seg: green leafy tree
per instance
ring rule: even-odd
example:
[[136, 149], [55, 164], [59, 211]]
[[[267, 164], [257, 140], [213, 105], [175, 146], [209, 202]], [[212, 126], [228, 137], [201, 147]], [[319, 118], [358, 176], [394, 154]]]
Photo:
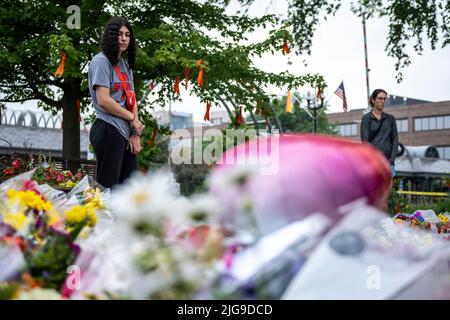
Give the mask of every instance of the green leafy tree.
[[[402, 82], [402, 70], [411, 63], [407, 50], [412, 44], [412, 48], [418, 55], [423, 52], [424, 44], [428, 39], [430, 47], [434, 50], [439, 46], [443, 48], [450, 44], [450, 1], [445, 0], [355, 0], [351, 2], [351, 11], [360, 18], [370, 19], [376, 17], [387, 17], [389, 21], [389, 32], [387, 36], [387, 43], [385, 49], [388, 55], [394, 59], [398, 82]], [[293, 32], [294, 51], [299, 54], [305, 53], [310, 54], [314, 33], [321, 20], [326, 20], [329, 16], [334, 15], [341, 7], [343, 0], [288, 0], [287, 16], [281, 22]], [[254, 0], [238, 0], [247, 9], [257, 1]], [[222, 5], [228, 5], [231, 0], [219, 0]], [[267, 0], [266, 4], [268, 8], [273, 0]], [[259, 1], [258, 6], [264, 5]]]
[[[0, 102], [21, 102], [34, 99], [40, 100], [38, 105], [45, 110], [63, 113], [63, 156], [74, 160], [80, 156], [79, 144], [80, 140], [77, 104], [78, 99], [81, 103], [81, 111], [92, 112], [87, 82], [88, 61], [100, 50], [100, 41], [103, 28], [112, 16], [125, 16], [133, 26], [138, 46], [136, 67], [134, 71], [137, 97], [140, 113], [148, 115], [151, 107], [157, 104], [165, 107], [170, 99], [181, 99], [173, 94], [174, 81], [177, 75], [182, 81], [186, 68], [191, 68], [189, 80], [190, 90], [204, 101], [215, 102], [225, 93], [238, 105], [245, 105], [248, 110], [256, 107], [256, 100], [262, 96], [272, 99], [265, 91], [267, 85], [297, 88], [306, 85], [325, 87], [322, 76], [309, 74], [297, 77], [284, 72], [278, 74], [265, 72], [253, 66], [253, 59], [268, 53], [280, 52], [285, 38], [292, 39], [289, 33], [280, 23], [279, 18], [270, 14], [259, 18], [251, 18], [245, 15], [228, 15], [223, 7], [211, 1], [189, 0], [168, 1], [164, 0], [120, 1], [116, 0], [105, 2], [92, 0], [76, 1], [80, 14], [80, 29], [72, 28], [73, 14], [67, 13], [67, 8], [74, 2], [50, 0], [45, 2], [0, 0]], [[260, 27], [272, 29], [267, 39], [260, 42], [248, 42], [251, 32]], [[63, 50], [66, 55], [63, 77], [55, 77], [54, 73], [59, 64]], [[199, 70], [196, 62], [201, 59], [204, 73], [204, 87], [198, 86], [196, 81]], [[151, 80], [160, 85], [158, 91], [149, 92], [149, 84]]]

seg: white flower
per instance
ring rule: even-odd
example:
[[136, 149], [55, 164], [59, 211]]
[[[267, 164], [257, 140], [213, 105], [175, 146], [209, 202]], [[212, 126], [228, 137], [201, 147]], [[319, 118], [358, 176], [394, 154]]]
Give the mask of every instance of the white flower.
[[140, 174], [133, 175], [124, 185], [120, 186], [112, 192], [111, 203], [111, 209], [115, 214], [119, 220], [125, 220], [132, 223], [143, 220], [152, 223], [160, 223], [163, 218], [169, 214], [168, 209], [168, 204], [174, 200], [175, 192], [169, 173], [160, 171], [152, 175], [147, 176]]
[[35, 288], [29, 291], [21, 291], [16, 299], [21, 300], [63, 300], [63, 299], [59, 293], [55, 290], [53, 289]]
[[213, 189], [217, 188], [220, 189], [232, 188], [245, 186], [250, 178], [258, 174], [259, 167], [257, 165], [247, 164], [239, 164], [232, 167], [221, 168], [213, 172], [210, 176], [208, 180], [208, 185]]

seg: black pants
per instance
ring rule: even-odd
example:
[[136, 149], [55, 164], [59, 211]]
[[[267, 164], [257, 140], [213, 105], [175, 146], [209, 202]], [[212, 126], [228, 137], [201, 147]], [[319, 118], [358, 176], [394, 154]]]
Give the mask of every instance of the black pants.
[[94, 123], [90, 131], [90, 140], [95, 152], [97, 160], [97, 182], [105, 187], [110, 188], [117, 184], [121, 184], [126, 179], [130, 176], [133, 171], [137, 170], [137, 159], [136, 155], [132, 154], [129, 148], [127, 148], [128, 142], [119, 132], [115, 127], [98, 118]]

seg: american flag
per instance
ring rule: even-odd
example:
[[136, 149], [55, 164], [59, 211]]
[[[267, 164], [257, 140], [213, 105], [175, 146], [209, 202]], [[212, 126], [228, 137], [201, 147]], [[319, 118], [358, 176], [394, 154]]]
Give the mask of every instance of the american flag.
[[343, 80], [337, 89], [336, 88], [335, 94], [340, 97], [343, 101], [343, 106], [344, 112], [347, 112], [348, 108], [347, 107], [347, 103], [344, 86]]

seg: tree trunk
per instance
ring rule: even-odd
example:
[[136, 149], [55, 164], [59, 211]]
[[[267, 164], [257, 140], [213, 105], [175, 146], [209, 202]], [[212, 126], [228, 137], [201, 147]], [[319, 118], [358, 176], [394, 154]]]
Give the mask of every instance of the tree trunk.
[[77, 99], [80, 99], [81, 87], [81, 80], [74, 78], [66, 78], [64, 81], [65, 84], [62, 102], [63, 106], [63, 157], [68, 160], [71, 161], [80, 159], [80, 130], [79, 113], [77, 107]]

